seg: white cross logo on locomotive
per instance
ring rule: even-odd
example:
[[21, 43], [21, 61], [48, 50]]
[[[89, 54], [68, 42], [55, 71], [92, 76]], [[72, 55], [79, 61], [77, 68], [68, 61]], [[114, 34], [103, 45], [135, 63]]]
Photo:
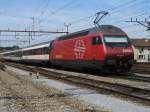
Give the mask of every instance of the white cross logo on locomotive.
[[85, 53], [86, 47], [85, 49], [85, 44], [83, 40], [77, 40], [75, 43], [74, 50], [76, 59], [83, 59]]

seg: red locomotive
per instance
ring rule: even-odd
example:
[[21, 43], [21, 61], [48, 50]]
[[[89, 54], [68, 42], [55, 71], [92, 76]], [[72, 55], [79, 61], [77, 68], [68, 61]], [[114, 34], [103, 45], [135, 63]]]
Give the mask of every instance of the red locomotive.
[[111, 25], [101, 25], [101, 26], [88, 29], [77, 32], [62, 36], [52, 41], [32, 46], [18, 50], [9, 52], [1, 53], [3, 54], [5, 59], [13, 61], [17, 61], [43, 63], [47, 63], [47, 62], [52, 65], [56, 65], [59, 66], [72, 68], [77, 69], [97, 69], [103, 71], [126, 72], [130, 70], [132, 66], [134, 59], [134, 55], [132, 47], [129, 39], [126, 33], [119, 28], [116, 27]]
[[56, 65], [60, 65], [65, 67], [76, 68], [86, 68], [99, 69], [103, 71], [115, 71], [124, 72], [129, 71], [133, 63], [134, 57], [134, 56], [130, 41], [126, 33], [121, 30], [121, 29], [111, 25], [103, 25], [99, 27], [96, 27], [81, 31], [67, 35], [60, 37], [52, 43], [50, 55], [50, 60], [52, 64]]

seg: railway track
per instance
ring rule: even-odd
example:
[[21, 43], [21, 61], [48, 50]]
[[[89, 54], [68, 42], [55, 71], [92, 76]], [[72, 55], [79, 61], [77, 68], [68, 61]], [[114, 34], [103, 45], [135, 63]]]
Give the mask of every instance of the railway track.
[[148, 63], [138, 63], [134, 64], [131, 70], [136, 73], [139, 73], [150, 74], [150, 64]]
[[32, 72], [38, 72], [43, 75], [47, 77], [48, 77], [56, 79], [70, 82], [76, 84], [92, 88], [98, 90], [103, 90], [101, 89], [108, 91], [119, 94], [134, 98], [138, 100], [141, 100], [150, 103], [150, 89], [147, 89], [133, 86], [124, 84], [120, 84], [115, 82], [115, 83], [98, 79], [94, 79], [90, 77], [87, 76], [89, 75], [70, 75], [63, 73], [59, 73], [54, 71], [50, 71], [46, 69], [38, 67], [32, 66], [27, 66], [19, 64], [6, 63], [6, 65], [12, 66], [21, 69], [26, 70]]
[[128, 73], [130, 74], [126, 74], [114, 75], [106, 76], [112, 78], [124, 79], [136, 81], [147, 82], [149, 82], [150, 84], [150, 77], [144, 76], [139, 76], [134, 73]]

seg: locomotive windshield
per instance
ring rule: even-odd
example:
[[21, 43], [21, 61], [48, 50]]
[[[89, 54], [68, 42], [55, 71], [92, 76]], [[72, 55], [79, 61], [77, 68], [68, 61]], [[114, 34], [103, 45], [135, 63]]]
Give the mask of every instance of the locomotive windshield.
[[128, 37], [124, 36], [104, 36], [104, 44], [105, 42], [106, 46], [115, 47], [125, 47], [129, 46], [129, 44]]

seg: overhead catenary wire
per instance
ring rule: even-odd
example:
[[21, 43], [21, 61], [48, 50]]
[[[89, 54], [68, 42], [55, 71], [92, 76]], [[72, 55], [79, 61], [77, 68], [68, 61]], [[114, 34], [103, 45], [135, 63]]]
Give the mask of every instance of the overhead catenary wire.
[[117, 6], [113, 7], [107, 10], [111, 11], [114, 11], [127, 6], [139, 0], [130, 0]]
[[[29, 24], [33, 24], [28, 26], [29, 28], [26, 29], [31, 29], [33, 30], [36, 25], [36, 28], [38, 25], [40, 30], [40, 22], [39, 22], [43, 16], [43, 15], [45, 11], [45, 9], [49, 3], [50, 0], [45, 0], [41, 2], [40, 2], [38, 6], [36, 8], [34, 12], [34, 15], [31, 17], [28, 18], [32, 20], [33, 21]], [[34, 26], [34, 27], [33, 27], [33, 26]], [[31, 28], [31, 27], [32, 27], [32, 28]]]
[[[110, 11], [115, 10], [123, 6], [127, 5], [136, 1], [138, 0], [130, 0], [130, 1], [123, 3], [120, 5], [107, 9], [107, 11]], [[93, 14], [92, 15], [81, 18], [78, 19], [70, 22], [68, 23], [73, 24], [79, 22], [92, 17], [95, 16], [95, 13]]]
[[72, 2], [75, 2], [75, 0], [71, 0], [71, 2], [70, 2], [66, 4], [65, 4], [57, 9], [51, 12], [51, 15], [53, 15], [57, 13], [70, 6], [74, 3]]
[[[129, 1], [128, 1], [119, 5], [108, 9], [108, 11], [112, 11], [118, 9], [123, 7], [121, 6], [125, 6], [137, 1], [139, 0], [131, 0]], [[92, 15], [81, 18], [80, 18], [76, 20], [74, 20], [71, 22], [69, 23], [77, 23], [78, 21], [82, 21], [82, 20], [90, 18], [94, 16], [96, 14], [92, 14]], [[58, 9], [58, 13], [59, 11], [60, 10], [67, 8], [68, 7], [63, 7], [68, 5], [68, 4], [72, 5], [73, 0], [69, 3], [68, 3], [61, 7], [55, 10], [57, 11], [55, 12], [56, 14]], [[30, 17], [24, 16], [11, 16], [14, 17], [19, 17], [27, 19], [30, 19]], [[41, 5], [43, 5], [45, 3], [46, 4], [45, 7], [48, 3], [49, 2], [42, 2]], [[40, 8], [38, 9], [37, 7], [36, 11], [37, 13], [39, 9], [40, 11]], [[44, 19], [42, 20], [48, 21], [48, 19]], [[44, 12], [44, 8], [43, 10], [40, 12]], [[35, 19], [38, 19], [36, 16]], [[48, 1], [50, 0], [46, 0]], [[146, 1], [148, 0], [144, 0]], [[40, 6], [42, 7], [44, 6]]]
[[[141, 3], [139, 4], [144, 3], [148, 0], [141, 1], [135, 0], [131, 0], [115, 7], [114, 7], [107, 10], [111, 10], [113, 12], [115, 10], [117, 10], [118, 9], [123, 7], [121, 6], [126, 7], [124, 6], [128, 7], [127, 6], [129, 7], [129, 5], [132, 6], [130, 5], [135, 5], [135, 2], [137, 4]], [[93, 15], [82, 18], [72, 21], [69, 23], [72, 24], [77, 23], [82, 21], [93, 17], [94, 15], [93, 13]], [[137, 16], [142, 16], [147, 14], [149, 12], [144, 12], [144, 13], [136, 15]], [[121, 19], [119, 20], [116, 21], [115, 19], [116, 23], [123, 21], [123, 19]], [[126, 27], [128, 27], [127, 25]], [[124, 19], [124, 21], [125, 21], [125, 20]], [[115, 23], [115, 22], [114, 21], [114, 23]]]
[[48, 7], [50, 3], [50, 0], [47, 0], [47, 1], [41, 10], [39, 16], [36, 18], [40, 18], [39, 19], [43, 17], [46, 12]]
[[[136, 1], [138, 0], [131, 0], [129, 1], [128, 1], [119, 5], [108, 9], [108, 11], [111, 10], [112, 11], [118, 9], [123, 7], [121, 6], [125, 6], [135, 2]], [[70, 22], [68, 23], [74, 24], [84, 20], [89, 19], [95, 16], [95, 14], [92, 14], [92, 15], [81, 18], [78, 19]], [[67, 7], [71, 5], [72, 5], [73, 1], [73, 0], [69, 3], [68, 3], [61, 7], [57, 9], [56, 9], [54, 14], [56, 14], [56, 13], [60, 11], [58, 10], [62, 10], [66, 8], [65, 6], [67, 6]], [[42, 19], [41, 22], [42, 20], [45, 21], [50, 22], [50, 20], [48, 19]], [[48, 2], [45, 2], [46, 6], [45, 4], [45, 8], [48, 4]], [[26, 17], [24, 17], [28, 19], [30, 18]], [[43, 11], [40, 12], [45, 12], [44, 11], [44, 8]], [[37, 19], [39, 18], [34, 18]], [[44, 13], [40, 13], [42, 14]], [[48, 1], [49, 1], [50, 0], [48, 0]]]
[[[128, 8], [134, 5], [143, 4], [143, 3], [147, 3], [147, 1], [149, 1], [149, 0], [141, 0], [140, 2], [139, 0], [133, 0], [133, 2], [130, 2], [128, 5], [125, 5], [119, 8], [120, 10], [119, 12], [118, 9], [117, 10], [111, 10], [111, 13], [113, 13], [113, 16], [115, 14], [121, 13], [121, 9]], [[132, 0], [131, 0], [132, 1]]]
[[[122, 10], [122, 6], [120, 5], [124, 5], [122, 4], [126, 5], [124, 6], [123, 7], [126, 7], [132, 4], [133, 6], [133, 3], [139, 3], [137, 1], [139, 0], [131, 0], [126, 2], [125, 2], [119, 5], [111, 8], [107, 10], [109, 10], [113, 12], [111, 13], [114, 14], [113, 11], [115, 12], [115, 11], [120, 12], [120, 10], [121, 8]], [[84, 17], [85, 18], [80, 18], [77, 20], [72, 21], [72, 25], [73, 24], [77, 23], [81, 21], [90, 19], [96, 15], [94, 13], [93, 15]], [[61, 11], [66, 8], [70, 6], [72, 5], [73, 4], [71, 2], [73, 2], [73, 1], [70, 2], [70, 5], [69, 4], [68, 2], [66, 5], [68, 4], [69, 6], [65, 7], [63, 7], [63, 6], [55, 10], [56, 12], [54, 14], [50, 14], [53, 15], [60, 12]], [[42, 10], [40, 14], [42, 14], [43, 17], [47, 9], [46, 8], [47, 4], [46, 6], [47, 2], [42, 3], [46, 5], [41, 6], [40, 11], [42, 7]], [[42, 18], [43, 21], [45, 21], [45, 20], [50, 22], [50, 20], [48, 19], [44, 19]], [[146, 1], [148, 0], [144, 0]], [[27, 16], [26, 18], [28, 18]], [[37, 18], [38, 20], [38, 17]]]
[[[112, 12], [117, 9], [127, 6], [132, 4], [133, 6], [133, 3], [138, 3], [146, 2], [148, 0], [140, 1], [140, 2], [137, 0], [132, 0], [128, 1], [119, 5], [108, 9], [108, 11], [112, 11]], [[78, 19], [79, 20], [75, 20], [69, 23], [73, 24], [84, 20], [87, 19], [91, 18], [91, 17], [95, 15], [91, 15], [91, 16], [86, 17]], [[122, 20], [118, 20], [115, 22], [117, 22], [120, 21], [119, 22], [123, 20], [121, 19]], [[145, 14], [140, 14], [142, 15], [146, 14], [144, 13]], [[137, 2], [137, 1], [138, 1], [139, 2]], [[140, 16], [140, 15], [139, 14], [139, 16]]]
[[[129, 16], [124, 18], [118, 20], [110, 21], [110, 23], [114, 23], [119, 24], [117, 23], [125, 22], [127, 18], [128, 19], [130, 16], [130, 18], [133, 17], [137, 17], [145, 15], [149, 13], [150, 13], [150, 11], [146, 11], [146, 12], [138, 14], [137, 15], [133, 14]], [[137, 5], [143, 3], [147, 3], [145, 2], [149, 0], [143, 0], [145, 1], [141, 0], [143, 1], [138, 1], [134, 4], [130, 4], [130, 6], [133, 5]], [[107, 20], [102, 21], [105, 22], [109, 20]], [[121, 11], [118, 11], [119, 14]], [[126, 8], [129, 7], [128, 5]], [[145, 11], [145, 10], [144, 9], [144, 11]], [[112, 12], [113, 12], [113, 11], [112, 10]], [[136, 12], [135, 11], [135, 13], [136, 13]], [[113, 14], [114, 16], [114, 13]], [[116, 13], [115, 12], [115, 14], [116, 14]]]
[[43, 7], [47, 6], [46, 5], [44, 5], [49, 3], [49, 0], [43, 0], [45, 1], [42, 0], [36, 8], [34, 12], [36, 14], [34, 15], [35, 17], [37, 13], [37, 16], [41, 11], [42, 9], [43, 11]]
[[[71, 0], [71, 2], [69, 2], [61, 6], [53, 11], [51, 11], [50, 15], [49, 13], [50, 16], [54, 15], [59, 12], [69, 7], [73, 4], [73, 2], [76, 2], [73, 0]], [[51, 20], [49, 19], [42, 18], [47, 10], [48, 5], [49, 7], [49, 2], [47, 2], [47, 5], [45, 7], [45, 11], [42, 11], [41, 14], [41, 20], [40, 18], [39, 20], [40, 16], [36, 18], [40, 21], [38, 21], [39, 25], [39, 27], [41, 23], [45, 21], [45, 22], [48, 21], [46, 22], [51, 22]], [[50, 1], [51, 0], [49, 0], [49, 1]]]
[[[124, 22], [128, 19], [132, 17], [136, 17], [135, 18], [143, 16], [148, 14], [149, 13], [150, 13], [150, 10], [149, 12], [139, 13], [141, 14], [134, 15], [130, 15], [127, 17], [122, 18], [122, 19], [111, 21], [111, 23], [117, 23], [117, 24], [121, 22]], [[106, 22], [106, 20], [102, 21], [105, 22]]]

